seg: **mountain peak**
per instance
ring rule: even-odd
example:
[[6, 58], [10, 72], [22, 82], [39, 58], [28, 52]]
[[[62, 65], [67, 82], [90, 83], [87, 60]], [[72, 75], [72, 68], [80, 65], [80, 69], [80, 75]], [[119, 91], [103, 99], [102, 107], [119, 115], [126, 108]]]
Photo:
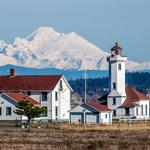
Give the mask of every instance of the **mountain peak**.
[[35, 39], [40, 38], [42, 41], [42, 38], [53, 38], [57, 37], [61, 35], [62, 34], [57, 32], [51, 27], [39, 27], [38, 29], [33, 32], [33, 33], [26, 37], [27, 40], [29, 41], [33, 41]]
[[41, 26], [43, 27], [40, 27], [34, 32], [39, 33], [44, 33], [44, 34], [48, 32], [49, 33], [56, 33], [56, 31], [51, 27], [47, 27]]
[[[0, 65], [5, 65], [9, 63], [15, 65], [27, 67], [44, 68], [54, 68], [68, 70], [68, 69], [77, 70], [87, 69], [91, 70], [100, 70], [98, 69], [104, 70], [108, 69], [108, 64], [106, 60], [106, 59], [109, 54], [106, 52], [97, 47], [79, 35], [73, 32], [66, 34], [60, 33], [56, 31], [51, 27], [40, 27], [27, 37], [25, 38], [18, 38], [20, 37], [15, 38], [13, 45], [5, 43], [4, 41], [0, 40]], [[150, 63], [139, 64], [134, 62], [128, 61], [127, 64], [127, 69], [131, 70], [136, 68], [137, 70], [141, 68], [150, 68]]]

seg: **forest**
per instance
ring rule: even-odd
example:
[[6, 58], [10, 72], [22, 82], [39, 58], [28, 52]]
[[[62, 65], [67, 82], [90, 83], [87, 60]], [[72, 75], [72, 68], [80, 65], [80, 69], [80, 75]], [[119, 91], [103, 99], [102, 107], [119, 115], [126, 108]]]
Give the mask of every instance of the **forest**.
[[[133, 87], [138, 90], [146, 94], [150, 91], [150, 73], [148, 72], [127, 72], [126, 75], [126, 85], [132, 87]], [[109, 90], [109, 78], [107, 77], [103, 77], [101, 78], [88, 78], [87, 81], [87, 92], [88, 94], [92, 94], [96, 93], [99, 94], [103, 94], [107, 91]], [[84, 93], [85, 81], [84, 79], [79, 79], [75, 80], [70, 80], [69, 82], [74, 91], [82, 95]]]

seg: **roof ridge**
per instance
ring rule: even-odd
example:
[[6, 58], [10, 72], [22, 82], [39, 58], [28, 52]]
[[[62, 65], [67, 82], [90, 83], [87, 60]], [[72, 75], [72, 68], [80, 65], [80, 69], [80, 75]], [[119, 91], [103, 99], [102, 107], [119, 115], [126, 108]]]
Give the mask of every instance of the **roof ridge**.
[[[107, 111], [111, 111], [107, 106], [103, 105], [98, 102], [89, 102], [88, 105], [89, 105], [97, 110], [99, 110], [99, 109], [95, 107], [90, 105], [90, 103], [94, 103], [94, 104], [98, 105], [104, 109], [107, 109]], [[101, 110], [99, 111], [103, 111], [105, 110]]]

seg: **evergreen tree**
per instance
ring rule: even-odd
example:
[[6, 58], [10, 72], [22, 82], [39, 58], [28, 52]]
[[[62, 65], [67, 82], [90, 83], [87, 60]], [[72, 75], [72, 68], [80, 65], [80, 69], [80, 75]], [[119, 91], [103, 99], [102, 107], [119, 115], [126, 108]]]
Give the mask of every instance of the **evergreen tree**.
[[37, 106], [35, 106], [27, 101], [21, 100], [23, 101], [19, 101], [16, 106], [16, 110], [13, 112], [16, 113], [18, 115], [20, 115], [27, 116], [28, 120], [27, 121], [27, 128], [29, 132], [30, 130], [30, 128], [32, 119], [39, 117], [40, 117], [40, 115], [46, 111], [45, 109], [41, 107], [41, 108]]

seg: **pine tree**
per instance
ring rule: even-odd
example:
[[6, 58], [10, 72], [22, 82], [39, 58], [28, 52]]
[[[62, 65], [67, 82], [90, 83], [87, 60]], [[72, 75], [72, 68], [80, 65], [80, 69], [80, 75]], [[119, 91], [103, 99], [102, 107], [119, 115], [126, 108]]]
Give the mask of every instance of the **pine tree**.
[[20, 115], [27, 116], [28, 120], [27, 121], [27, 130], [30, 131], [31, 123], [31, 121], [35, 118], [40, 117], [42, 113], [44, 113], [46, 110], [45, 109], [41, 107], [35, 106], [27, 101], [21, 100], [23, 101], [19, 101], [16, 106], [16, 110], [13, 112], [16, 113], [18, 115]]

